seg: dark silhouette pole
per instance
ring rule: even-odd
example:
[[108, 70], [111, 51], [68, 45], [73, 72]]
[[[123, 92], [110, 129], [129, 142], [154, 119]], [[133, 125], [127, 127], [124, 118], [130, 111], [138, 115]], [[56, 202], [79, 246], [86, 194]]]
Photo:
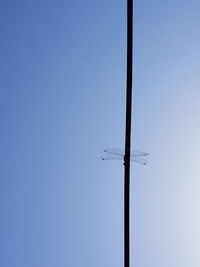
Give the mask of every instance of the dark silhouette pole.
[[130, 159], [131, 137], [131, 123], [132, 101], [132, 85], [133, 51], [133, 0], [127, 0], [127, 66], [126, 89], [126, 120], [125, 143], [125, 147], [124, 166], [125, 170], [124, 171], [124, 267], [130, 267]]

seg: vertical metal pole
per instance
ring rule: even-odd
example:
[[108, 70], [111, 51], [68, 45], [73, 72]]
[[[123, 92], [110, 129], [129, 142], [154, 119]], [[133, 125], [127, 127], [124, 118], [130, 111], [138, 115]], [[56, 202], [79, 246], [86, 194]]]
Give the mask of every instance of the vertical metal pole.
[[132, 79], [133, 57], [133, 0], [127, 0], [127, 66], [126, 89], [126, 122], [125, 141], [125, 145], [124, 168], [125, 166], [124, 175], [124, 267], [130, 267], [130, 159], [131, 137], [131, 124], [132, 102]]

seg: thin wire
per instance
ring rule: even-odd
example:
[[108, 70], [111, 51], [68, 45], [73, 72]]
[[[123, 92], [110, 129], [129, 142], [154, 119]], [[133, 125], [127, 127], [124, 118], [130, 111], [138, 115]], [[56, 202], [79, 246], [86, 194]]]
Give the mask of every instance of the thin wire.
[[132, 104], [132, 83], [133, 61], [133, 0], [127, 0], [127, 66], [126, 89], [126, 121], [125, 138], [125, 142], [124, 171], [124, 267], [130, 267], [130, 160], [131, 138], [131, 126]]

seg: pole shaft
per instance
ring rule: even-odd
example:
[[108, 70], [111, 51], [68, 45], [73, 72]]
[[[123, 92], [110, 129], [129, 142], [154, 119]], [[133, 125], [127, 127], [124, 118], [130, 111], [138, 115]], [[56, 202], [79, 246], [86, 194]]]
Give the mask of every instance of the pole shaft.
[[127, 0], [127, 66], [126, 89], [126, 120], [125, 143], [125, 149], [124, 164], [125, 168], [124, 173], [124, 267], [130, 267], [130, 160], [131, 138], [131, 124], [132, 102], [132, 83], [133, 61], [133, 0]]

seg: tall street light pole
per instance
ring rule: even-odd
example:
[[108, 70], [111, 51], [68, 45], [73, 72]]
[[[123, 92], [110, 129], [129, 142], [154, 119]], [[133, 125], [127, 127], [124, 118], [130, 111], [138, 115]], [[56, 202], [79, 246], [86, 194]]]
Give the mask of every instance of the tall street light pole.
[[124, 168], [124, 267], [130, 267], [130, 160], [131, 138], [131, 124], [132, 102], [132, 83], [133, 61], [133, 0], [127, 0], [127, 66], [126, 89], [126, 120], [125, 141], [125, 145]]

